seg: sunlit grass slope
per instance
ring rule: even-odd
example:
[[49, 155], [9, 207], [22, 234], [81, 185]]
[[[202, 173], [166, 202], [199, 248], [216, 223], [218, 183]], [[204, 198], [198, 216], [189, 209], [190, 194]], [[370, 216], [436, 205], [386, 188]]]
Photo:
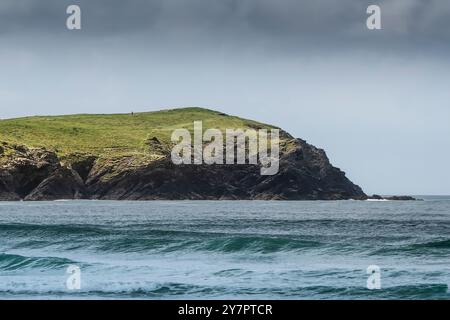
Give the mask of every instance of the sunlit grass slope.
[[170, 137], [174, 129], [181, 128], [193, 129], [193, 122], [199, 120], [203, 121], [204, 130], [208, 128], [217, 128], [223, 130], [227, 128], [271, 128], [271, 126], [233, 116], [229, 116], [216, 111], [200, 108], [183, 108], [161, 111], [129, 114], [87, 114], [56, 116], [40, 116], [0, 120], [0, 141], [10, 144], [24, 145], [28, 147], [43, 147], [49, 150], [55, 151], [61, 156], [78, 153], [82, 153], [105, 157], [112, 156], [119, 156], [135, 154], [147, 154], [152, 152], [151, 148], [148, 143], [149, 139], [156, 138], [163, 144], [170, 145]]

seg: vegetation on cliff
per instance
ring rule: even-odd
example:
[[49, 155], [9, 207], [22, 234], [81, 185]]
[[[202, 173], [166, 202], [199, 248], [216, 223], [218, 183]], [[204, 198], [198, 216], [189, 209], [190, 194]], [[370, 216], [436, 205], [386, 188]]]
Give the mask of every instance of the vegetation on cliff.
[[199, 108], [183, 108], [153, 112], [120, 114], [100, 114], [92, 115], [88, 114], [57, 116], [40, 116], [0, 120], [0, 141], [6, 142], [11, 145], [24, 145], [35, 148], [44, 148], [50, 151], [55, 151], [60, 157], [64, 157], [80, 153], [89, 154], [99, 157], [117, 157], [135, 155], [159, 155], [161, 148], [160, 144], [164, 147], [171, 145], [170, 136], [174, 129], [184, 128], [193, 131], [193, 121], [202, 120], [204, 127], [221, 129], [232, 128], [273, 128], [272, 126], [207, 109]]

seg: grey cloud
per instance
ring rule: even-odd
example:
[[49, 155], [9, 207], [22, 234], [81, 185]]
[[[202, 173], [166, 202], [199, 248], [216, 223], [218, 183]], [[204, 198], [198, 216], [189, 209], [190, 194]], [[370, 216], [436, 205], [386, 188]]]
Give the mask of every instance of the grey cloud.
[[113, 0], [19, 0], [2, 0], [0, 7], [0, 33], [54, 33], [63, 32], [64, 22], [66, 18], [65, 9], [69, 4], [80, 4], [83, 14], [83, 33], [93, 35], [130, 34], [150, 31], [161, 34], [177, 31], [194, 35], [196, 31], [208, 34], [212, 37], [227, 34], [238, 38], [242, 36], [282, 37], [320, 37], [332, 39], [336, 37], [352, 40], [368, 37], [365, 27], [366, 9], [369, 4], [379, 4], [382, 9], [384, 30], [380, 32], [383, 39], [406, 37], [410, 40], [431, 40], [434, 36], [437, 40], [450, 39], [450, 2], [438, 0], [314, 0], [162, 0], [133, 0], [129, 1]]
[[152, 25], [156, 15], [160, 11], [162, 0], [153, 0], [149, 1], [141, 0], [122, 1], [116, 0], [42, 0], [38, 1], [34, 0], [3, 0], [0, 4], [0, 33], [19, 34], [17, 33], [40, 34], [59, 34], [65, 31], [65, 22], [67, 18], [66, 9], [69, 5], [74, 4], [79, 5], [82, 10], [83, 32], [90, 34], [105, 34], [121, 32], [132, 32], [147, 28]]

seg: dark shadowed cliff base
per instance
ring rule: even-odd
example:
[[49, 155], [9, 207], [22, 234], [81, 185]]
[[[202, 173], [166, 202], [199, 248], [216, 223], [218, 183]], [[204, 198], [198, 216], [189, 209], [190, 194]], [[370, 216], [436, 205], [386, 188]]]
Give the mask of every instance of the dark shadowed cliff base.
[[[0, 149], [0, 200], [47, 200], [72, 199], [137, 200], [169, 199], [174, 200], [188, 199], [199, 200], [234, 199], [283, 200], [319, 200], [368, 199], [361, 188], [350, 181], [341, 170], [331, 165], [324, 151], [313, 146], [300, 139], [295, 139], [285, 132], [281, 132], [279, 172], [272, 176], [262, 176], [258, 165], [173, 165], [170, 156], [170, 146], [166, 137], [152, 130], [152, 137], [143, 139], [142, 145], [145, 150], [140, 153], [133, 152], [112, 154], [95, 151], [89, 152], [75, 148], [63, 152], [58, 148], [57, 142], [47, 142], [44, 146], [14, 143], [10, 141], [2, 143]], [[197, 120], [226, 119], [224, 125], [228, 125], [228, 118], [237, 119], [214, 111], [196, 108], [192, 117]], [[76, 129], [69, 130], [74, 139], [81, 139], [86, 128], [81, 120], [70, 124]], [[49, 130], [59, 131], [57, 125], [50, 124], [50, 128], [44, 134], [38, 125], [39, 134], [47, 139]], [[96, 144], [98, 139], [93, 135], [89, 143]], [[245, 122], [248, 127], [255, 127], [255, 122]], [[170, 112], [182, 112], [189, 109], [178, 109]], [[23, 126], [22, 130], [28, 130], [29, 126]], [[123, 117], [135, 117], [128, 115], [119, 115]], [[61, 137], [67, 131], [61, 130]], [[266, 125], [258, 124], [261, 128]]]
[[330, 164], [324, 152], [296, 138], [289, 142], [296, 147], [281, 154], [279, 174], [271, 176], [261, 176], [259, 166], [253, 165], [173, 165], [169, 156], [143, 165], [136, 166], [131, 158], [127, 157], [110, 162], [89, 158], [68, 164], [62, 164], [55, 153], [41, 149], [28, 149], [23, 147], [10, 158], [7, 164], [0, 169], [0, 200], [108, 199], [129, 200], [178, 199], [252, 199], [271, 200], [280, 199], [305, 200], [324, 199], [328, 200], [345, 199], [362, 199], [366, 197], [362, 189], [346, 178], [344, 173]]

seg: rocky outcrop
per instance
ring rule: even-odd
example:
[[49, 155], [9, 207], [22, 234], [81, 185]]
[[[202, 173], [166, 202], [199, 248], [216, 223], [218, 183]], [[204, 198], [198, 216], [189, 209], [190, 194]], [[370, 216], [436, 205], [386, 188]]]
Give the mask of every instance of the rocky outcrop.
[[48, 178], [44, 179], [33, 191], [24, 198], [24, 200], [47, 200], [70, 199], [82, 199], [88, 197], [84, 183], [78, 173], [72, 169], [61, 167], [50, 174]]
[[324, 151], [313, 146], [302, 140], [285, 135], [280, 146], [280, 163], [279, 172], [272, 176], [261, 176], [259, 165], [173, 165], [166, 147], [160, 145], [158, 139], [152, 137], [145, 143], [149, 145], [156, 145], [160, 156], [152, 160], [129, 156], [106, 159], [93, 156], [76, 154], [59, 159], [55, 153], [44, 149], [30, 149], [23, 146], [13, 146], [3, 143], [0, 165], [0, 200], [112, 199], [127, 200], [178, 199], [210, 199], [313, 200], [366, 199], [367, 197], [359, 186], [352, 183], [341, 170], [331, 165]]
[[69, 199], [83, 198], [87, 196], [85, 192], [85, 185], [77, 172], [62, 165], [55, 153], [42, 149], [30, 149], [24, 146], [10, 145], [3, 143], [0, 165], [0, 200], [46, 200]]
[[382, 196], [375, 194], [371, 196], [366, 197], [371, 200], [382, 200], [399, 201], [413, 201], [420, 200], [410, 196]]

